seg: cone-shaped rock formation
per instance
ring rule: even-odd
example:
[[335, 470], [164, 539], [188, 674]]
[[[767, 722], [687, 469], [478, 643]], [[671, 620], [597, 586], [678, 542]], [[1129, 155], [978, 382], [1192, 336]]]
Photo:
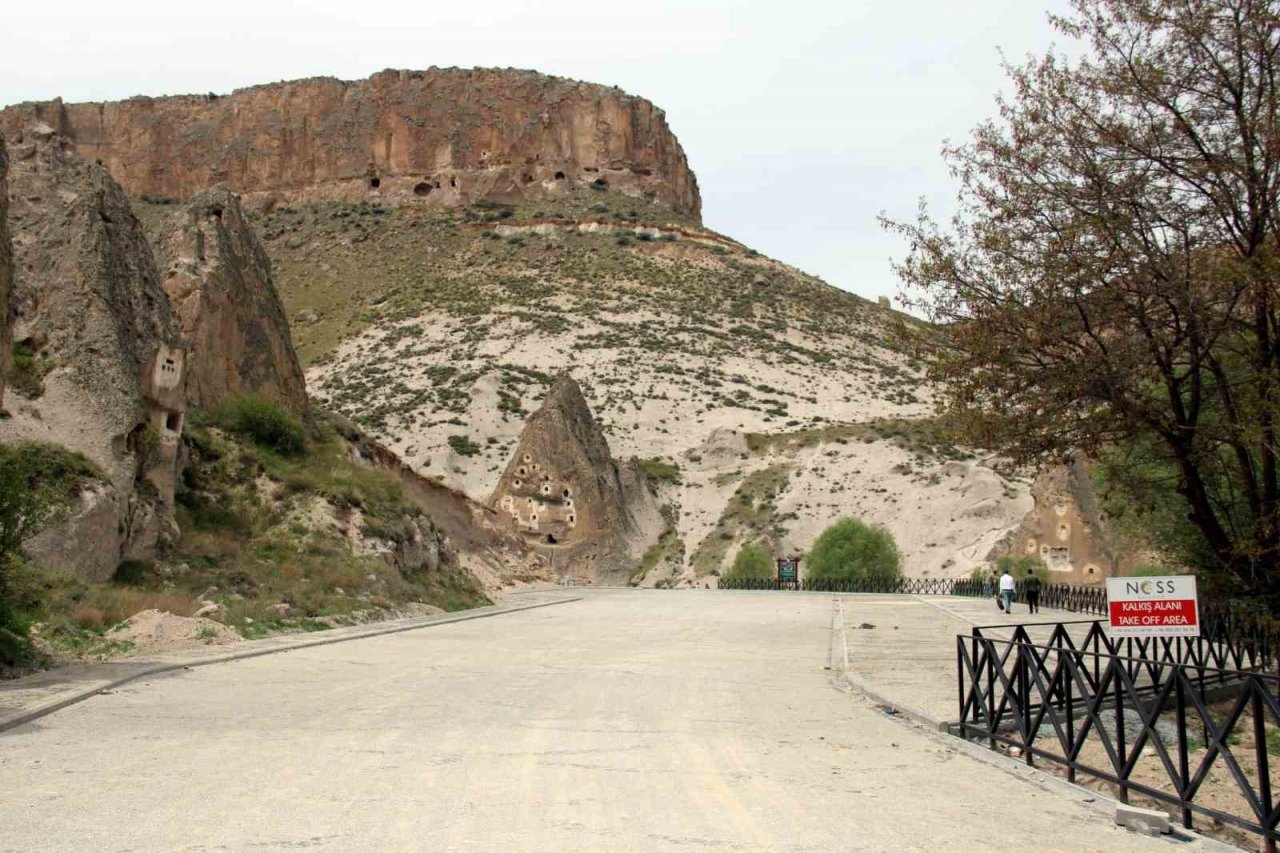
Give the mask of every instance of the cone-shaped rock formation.
[[194, 407], [213, 411], [233, 395], [250, 392], [269, 398], [300, 416], [307, 410], [306, 384], [291, 341], [288, 323], [272, 279], [270, 261], [234, 193], [220, 187], [200, 193], [175, 216], [158, 247], [166, 292], [188, 348], [188, 402]]
[[37, 440], [58, 443], [87, 456], [101, 467], [108, 480], [100, 489], [82, 494], [79, 506], [66, 523], [49, 528], [27, 547], [39, 563], [94, 579], [109, 578], [122, 560], [150, 558], [162, 537], [173, 531], [172, 507], [178, 443], [184, 415], [184, 354], [142, 225], [135, 217], [127, 197], [103, 167], [85, 161], [46, 126], [36, 126], [10, 138], [10, 222], [14, 246], [14, 315], [11, 332], [14, 350], [22, 355], [21, 383], [13, 381], [5, 404], [12, 416], [0, 422], [0, 441]]
[[553, 384], [541, 408], [527, 420], [514, 455], [499, 482], [491, 501], [509, 520], [510, 525], [531, 540], [553, 550], [553, 561], [560, 572], [610, 583], [625, 582], [660, 525], [655, 503], [634, 460], [621, 464], [614, 461], [601, 428], [595, 420], [577, 383], [566, 374]]

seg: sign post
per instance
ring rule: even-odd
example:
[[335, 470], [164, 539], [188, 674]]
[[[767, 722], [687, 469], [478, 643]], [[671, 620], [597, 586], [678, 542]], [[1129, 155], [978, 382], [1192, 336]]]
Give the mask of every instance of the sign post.
[[798, 570], [800, 559], [798, 556], [791, 558], [777, 558], [777, 565], [778, 572], [777, 577], [780, 588], [787, 586], [794, 588], [798, 586]]
[[1169, 577], [1107, 578], [1107, 588], [1110, 632], [1113, 637], [1150, 637], [1199, 636], [1200, 632], [1196, 578], [1192, 576], [1167, 576]]

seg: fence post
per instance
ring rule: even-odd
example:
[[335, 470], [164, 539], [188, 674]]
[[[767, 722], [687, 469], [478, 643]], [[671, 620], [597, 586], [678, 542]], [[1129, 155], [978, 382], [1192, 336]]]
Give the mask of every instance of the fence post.
[[994, 652], [991, 640], [981, 640], [987, 659], [987, 704], [988, 708], [987, 721], [989, 736], [989, 748], [993, 751], [997, 749], [995, 712], [996, 714], [995, 689], [996, 682]]
[[1173, 676], [1175, 680], [1176, 716], [1178, 735], [1177, 743], [1180, 779], [1178, 784], [1181, 816], [1183, 828], [1193, 829], [1193, 821], [1192, 812], [1186, 800], [1186, 794], [1190, 779], [1189, 766], [1189, 750], [1186, 715], [1186, 691], [1184, 666], [1178, 663], [1174, 668]]
[[1019, 642], [1018, 651], [1019, 691], [1021, 695], [1022, 730], [1023, 734], [1023, 754], [1025, 765], [1033, 766], [1032, 747], [1034, 740], [1034, 735], [1031, 730], [1030, 692], [1030, 680], [1029, 665], [1027, 658], [1031, 656], [1030, 646]]
[[[1114, 707], [1117, 748], [1121, 765], [1125, 764], [1127, 760], [1127, 755], [1125, 747], [1125, 729], [1122, 680], [1117, 670], [1124, 671], [1123, 665], [1119, 665], [1114, 657], [1111, 664], [1116, 695]], [[1117, 776], [1120, 780], [1118, 798], [1121, 803], [1128, 804], [1129, 800], [1127, 780], [1121, 775], [1122, 767], [1116, 768]]]
[[966, 652], [963, 635], [957, 635], [957, 679], [961, 716], [959, 723], [959, 734], [962, 739], [967, 740], [967, 722], [969, 714], [969, 705], [966, 701], [964, 682], [965, 682], [964, 673]]
[[1059, 658], [1063, 661], [1066, 726], [1067, 733], [1066, 756], [1066, 777], [1068, 782], [1075, 783], [1076, 779], [1075, 761], [1069, 755], [1074, 751], [1075, 741], [1073, 694], [1074, 669], [1077, 663], [1074, 653], [1069, 652], [1065, 658]]
[[[1269, 813], [1275, 806], [1272, 796], [1264, 713], [1264, 704], [1259, 691], [1263, 689], [1256, 678], [1248, 677], [1251, 709], [1253, 716], [1253, 729], [1258, 782], [1258, 797], [1265, 811]], [[1276, 853], [1276, 841], [1272, 836], [1272, 830], [1266, 826], [1266, 820], [1262, 819], [1265, 842], [1265, 850], [1269, 853]]]

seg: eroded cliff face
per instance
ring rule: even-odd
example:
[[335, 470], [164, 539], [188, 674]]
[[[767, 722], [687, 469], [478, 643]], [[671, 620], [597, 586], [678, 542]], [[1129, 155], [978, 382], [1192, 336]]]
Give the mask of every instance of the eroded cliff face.
[[657, 507], [634, 460], [620, 464], [614, 461], [600, 426], [593, 417], [578, 384], [566, 374], [553, 383], [541, 408], [528, 418], [515, 451], [492, 497], [492, 503], [505, 518], [511, 530], [524, 536], [531, 545], [542, 549], [561, 573], [614, 584], [625, 583], [646, 548], [654, 541], [661, 527]]
[[159, 264], [164, 274], [163, 286], [179, 324], [187, 349], [187, 400], [194, 407], [214, 412], [235, 394], [252, 393], [271, 399], [297, 415], [305, 415], [308, 406], [304, 378], [293, 347], [288, 324], [272, 278], [270, 261], [247, 218], [236, 195], [223, 187], [202, 192], [172, 218], [157, 247]]
[[661, 110], [646, 100], [607, 87], [517, 70], [433, 68], [427, 71], [383, 71], [362, 82], [319, 78], [246, 88], [225, 96], [136, 97], [123, 102], [66, 104], [58, 101], [14, 105], [0, 112], [0, 129], [14, 130], [39, 119], [69, 139], [83, 157], [103, 163], [131, 195], [184, 199], [214, 185], [286, 200], [379, 196], [392, 201], [415, 200], [448, 204], [556, 196], [590, 185], [658, 203], [688, 217], [700, 217], [697, 182]]
[[94, 579], [109, 578], [122, 560], [152, 558], [159, 544], [175, 531], [172, 515], [178, 444], [184, 413], [184, 352], [142, 226], [133, 214], [128, 197], [103, 167], [87, 162], [45, 125], [10, 134], [10, 213], [15, 265], [12, 341], [23, 357], [22, 369], [13, 371], [6, 407], [12, 416], [0, 422], [0, 441], [37, 440], [59, 444], [83, 454], [103, 468], [107, 481], [83, 493], [70, 519], [43, 532], [26, 548], [39, 563]]
[[1054, 465], [1040, 472], [1032, 483], [1031, 492], [1035, 505], [1012, 534], [1011, 555], [1039, 557], [1049, 569], [1051, 582], [1096, 584], [1120, 572], [1122, 557], [1116, 535], [1100, 507], [1086, 461], [1078, 459], [1067, 465]]
[[7, 173], [8, 162], [4, 136], [0, 134], [0, 409], [2, 411], [6, 376], [9, 370], [12, 346], [10, 328], [13, 269], [12, 249], [8, 228], [8, 196]]

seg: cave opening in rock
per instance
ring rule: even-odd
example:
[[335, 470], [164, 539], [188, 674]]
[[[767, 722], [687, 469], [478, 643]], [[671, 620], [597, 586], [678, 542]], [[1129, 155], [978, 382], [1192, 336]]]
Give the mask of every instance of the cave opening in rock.
[[374, 177], [370, 179], [369, 185], [371, 189], [378, 189], [380, 186], [380, 178]]
[[557, 171], [554, 176], [555, 180], [561, 181], [566, 179], [566, 174], [562, 171]]
[[165, 424], [165, 429], [171, 433], [180, 433], [182, 424], [182, 417], [181, 413], [171, 412], [166, 415]]
[[552, 534], [546, 534], [546, 540], [547, 544], [557, 544], [558, 539]]
[[220, 220], [222, 220], [223, 210], [220, 206], [216, 206], [211, 209], [211, 213], [214, 218]]
[[429, 182], [424, 181], [416, 184], [413, 189], [414, 196], [424, 197], [429, 195], [433, 188]]

